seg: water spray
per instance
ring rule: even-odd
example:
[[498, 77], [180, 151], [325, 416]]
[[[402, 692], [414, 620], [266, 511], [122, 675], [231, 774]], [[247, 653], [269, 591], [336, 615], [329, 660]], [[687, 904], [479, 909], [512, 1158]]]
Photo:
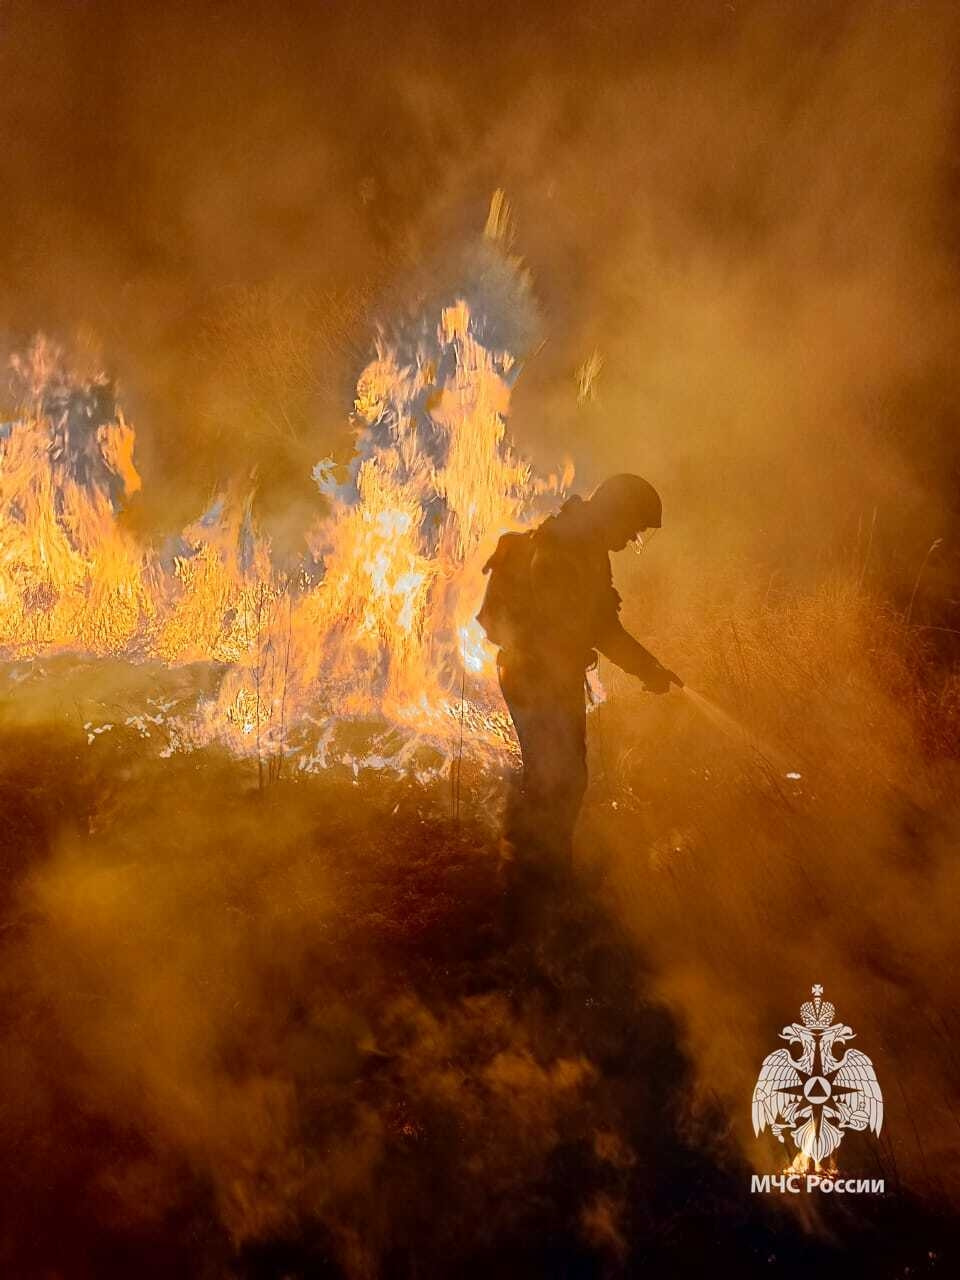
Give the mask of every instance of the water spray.
[[680, 690], [700, 713], [706, 719], [728, 739], [767, 758], [788, 776], [789, 761], [784, 752], [761, 739], [741, 721], [723, 709], [714, 702], [676, 677], [675, 680]]

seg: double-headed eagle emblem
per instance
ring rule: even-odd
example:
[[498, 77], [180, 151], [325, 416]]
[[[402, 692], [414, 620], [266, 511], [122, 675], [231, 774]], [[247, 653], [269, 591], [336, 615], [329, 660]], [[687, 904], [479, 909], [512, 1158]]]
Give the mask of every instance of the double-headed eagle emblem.
[[[872, 1062], [863, 1052], [845, 1046], [856, 1035], [850, 1027], [835, 1019], [835, 1005], [823, 999], [823, 987], [816, 983], [812, 988], [812, 998], [801, 1005], [801, 1022], [785, 1026], [779, 1036], [800, 1049], [797, 1057], [785, 1046], [765, 1057], [753, 1094], [752, 1117], [757, 1137], [769, 1125], [780, 1142], [785, 1142], [784, 1134], [789, 1130], [800, 1155], [820, 1166], [836, 1152], [846, 1130], [871, 1130], [879, 1136], [883, 1117], [883, 1099]], [[836, 1048], [843, 1046], [842, 1057], [835, 1056]]]

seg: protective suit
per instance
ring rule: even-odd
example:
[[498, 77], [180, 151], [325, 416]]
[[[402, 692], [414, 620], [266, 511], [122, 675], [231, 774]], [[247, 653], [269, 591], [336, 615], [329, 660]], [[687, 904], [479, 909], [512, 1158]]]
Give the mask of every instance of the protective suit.
[[507, 852], [528, 867], [560, 871], [570, 859], [573, 833], [587, 784], [585, 672], [596, 663], [598, 651], [657, 693], [681, 681], [625, 630], [619, 616], [621, 599], [613, 585], [609, 551], [621, 548], [645, 529], [660, 526], [660, 506], [655, 491], [637, 477], [616, 477], [588, 501], [572, 497], [557, 514], [530, 533], [504, 535], [485, 569], [491, 576], [479, 621], [499, 648], [498, 663], [500, 685], [518, 735], [523, 764], [522, 776], [508, 799], [504, 830]]

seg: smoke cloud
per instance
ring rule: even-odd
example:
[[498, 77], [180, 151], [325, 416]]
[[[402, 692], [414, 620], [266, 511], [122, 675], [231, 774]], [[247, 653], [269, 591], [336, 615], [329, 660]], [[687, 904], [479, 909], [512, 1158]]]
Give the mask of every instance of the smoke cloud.
[[[689, 1249], [745, 1209], [726, 1181], [778, 1157], [749, 1131], [749, 1097], [760, 1062], [817, 980], [876, 1064], [889, 1109], [884, 1137], [859, 1149], [865, 1177], [884, 1173], [919, 1214], [953, 1213], [957, 1200], [954, 931], [958, 692], [956, 660], [957, 9], [944, 3], [619, 4], [389, 10], [381, 5], [131, 5], [94, 0], [81, 6], [7, 3], [0, 18], [0, 124], [6, 198], [0, 216], [0, 335], [11, 352], [42, 330], [115, 378], [136, 434], [141, 487], [122, 518], [157, 542], [196, 518], [217, 486], [257, 487], [256, 515], [280, 555], [296, 556], [323, 503], [310, 474], [321, 456], [350, 457], [352, 390], [378, 324], [399, 324], [477, 280], [480, 236], [494, 190], [509, 199], [510, 248], [529, 270], [533, 299], [504, 308], [522, 359], [509, 429], [545, 472], [569, 454], [585, 489], [610, 472], [639, 471], [664, 494], [665, 530], [640, 559], [615, 565], [626, 622], [720, 714], [678, 694], [654, 702], [607, 669], [608, 698], [591, 717], [592, 788], [579, 839], [580, 870], [597, 881], [591, 902], [548, 903], [546, 937], [501, 949], [494, 819], [502, 778], [472, 776], [466, 822], [450, 824], [442, 791], [344, 773], [256, 790], [247, 767], [211, 752], [157, 760], [131, 730], [86, 741], [83, 676], [49, 694], [17, 667], [3, 710], [3, 1144], [11, 1156], [0, 1258], [12, 1274], [113, 1275], [417, 1274], [414, 1260], [495, 1270], [501, 1247], [519, 1274], [558, 1274], [557, 1257], [524, 1243], [559, 1231], [566, 1253], [612, 1271], [638, 1255], [669, 1268], [671, 1207], [701, 1188]], [[138, 695], [118, 668], [95, 696], [129, 713]], [[148, 671], [158, 693], [186, 676]], [[764, 1241], [794, 1228], [762, 1218]]]

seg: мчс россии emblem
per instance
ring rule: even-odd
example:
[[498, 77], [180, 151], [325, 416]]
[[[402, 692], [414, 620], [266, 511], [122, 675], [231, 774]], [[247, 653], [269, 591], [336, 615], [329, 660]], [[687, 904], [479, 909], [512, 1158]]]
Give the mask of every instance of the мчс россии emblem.
[[[823, 999], [823, 987], [819, 983], [812, 987], [813, 999], [802, 1003], [801, 1022], [786, 1025], [780, 1035], [791, 1046], [778, 1049], [764, 1059], [753, 1094], [752, 1112], [754, 1132], [759, 1136], [768, 1124], [780, 1142], [785, 1142], [785, 1133], [790, 1132], [798, 1153], [790, 1169], [804, 1174], [812, 1163], [816, 1171], [835, 1169], [833, 1157], [847, 1130], [870, 1130], [879, 1135], [883, 1118], [883, 1099], [871, 1059], [846, 1043], [856, 1035], [850, 1027], [835, 1019], [835, 1005]], [[798, 1047], [799, 1055], [794, 1057], [793, 1046]]]

